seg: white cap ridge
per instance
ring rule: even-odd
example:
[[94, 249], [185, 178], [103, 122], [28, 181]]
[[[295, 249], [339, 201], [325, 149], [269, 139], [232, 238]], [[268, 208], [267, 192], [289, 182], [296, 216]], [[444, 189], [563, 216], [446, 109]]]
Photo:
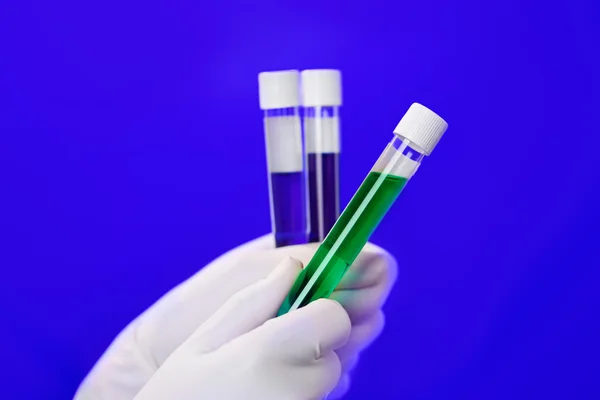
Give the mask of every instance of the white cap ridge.
[[342, 92], [341, 71], [333, 69], [312, 69], [301, 71], [301, 80], [303, 104], [304, 107], [325, 106], [342, 106]]
[[262, 110], [296, 107], [300, 106], [299, 83], [299, 70], [285, 70], [283, 71], [271, 71], [259, 73], [258, 77], [259, 87], [259, 103]]
[[448, 127], [447, 123], [435, 113], [419, 103], [413, 103], [408, 110], [397, 126], [394, 130], [395, 134], [403, 137], [411, 141], [422, 150], [426, 155], [430, 155], [437, 144]]

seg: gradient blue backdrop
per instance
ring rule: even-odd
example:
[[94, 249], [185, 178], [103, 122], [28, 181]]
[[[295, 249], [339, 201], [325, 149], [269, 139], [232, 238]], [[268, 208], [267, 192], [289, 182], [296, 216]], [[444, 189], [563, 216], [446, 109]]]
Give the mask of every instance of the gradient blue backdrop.
[[123, 326], [170, 288], [231, 247], [270, 230], [262, 122], [257, 99], [257, 73], [264, 70], [327, 67], [344, 71], [342, 198], [345, 205], [388, 140], [396, 123], [413, 101], [423, 102], [450, 122], [449, 131], [372, 239], [392, 252], [400, 262], [400, 278], [386, 308], [388, 319], [386, 333], [364, 357], [348, 399], [600, 399], [598, 358], [600, 255], [599, 81], [599, 7], [596, 1], [443, 1], [293, 2], [221, 2], [3, 1], [0, 5], [0, 271], [0, 345], [2, 349], [0, 399], [68, 399], [93, 363]]

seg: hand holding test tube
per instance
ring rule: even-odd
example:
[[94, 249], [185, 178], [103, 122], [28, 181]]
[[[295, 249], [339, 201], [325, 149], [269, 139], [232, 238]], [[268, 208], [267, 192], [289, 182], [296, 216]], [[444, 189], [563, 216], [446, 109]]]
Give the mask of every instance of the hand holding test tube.
[[[212, 338], [219, 341], [228, 335], [232, 338], [245, 336], [243, 331], [236, 333], [236, 327], [246, 326], [247, 336], [258, 330], [251, 327], [259, 321], [246, 318], [254, 313], [234, 316], [239, 309], [226, 302], [233, 293], [256, 293], [257, 282], [246, 290], [242, 289], [264, 277], [275, 265], [266, 260], [281, 260], [283, 254], [297, 254], [296, 258], [310, 261], [297, 278], [277, 314], [281, 315], [324, 297], [329, 297], [342, 305], [351, 322], [349, 337], [332, 347], [341, 365], [341, 380], [329, 399], [340, 398], [348, 388], [349, 375], [358, 354], [380, 333], [383, 326], [382, 306], [395, 279], [396, 269], [393, 257], [375, 246], [365, 244], [406, 183], [416, 171], [424, 155], [429, 155], [446, 129], [447, 124], [431, 111], [415, 103], [396, 128], [394, 137], [324, 241], [318, 248], [314, 245], [291, 246], [268, 250], [274, 245], [285, 246], [289, 236], [278, 236], [284, 242], [277, 242], [278, 230], [274, 229], [276, 240], [268, 236], [242, 246], [223, 256], [169, 293], [126, 328], [109, 348], [85, 380], [76, 395], [76, 399], [104, 396], [116, 400], [133, 399], [147, 383], [151, 389], [141, 391], [139, 399], [151, 399], [158, 393], [159, 397], [183, 389], [180, 379], [183, 372], [192, 371], [186, 382], [191, 384], [204, 377], [193, 375], [195, 361], [188, 358], [190, 352], [176, 351], [180, 345], [186, 350], [186, 340], [206, 339], [206, 330], [197, 331], [202, 324], [209, 323], [223, 331]], [[227, 364], [218, 364], [206, 369], [205, 374], [225, 372]], [[174, 354], [173, 360], [153, 383], [151, 379], [155, 373]], [[297, 119], [295, 112], [278, 112], [286, 122]], [[334, 379], [325, 379], [322, 392], [330, 391]], [[295, 314], [296, 318], [318, 308], [313, 305]], [[228, 385], [209, 388], [209, 394], [217, 390], [229, 390]], [[269, 298], [269, 304], [276, 308], [281, 299]], [[283, 297], [289, 285], [277, 285]], [[256, 393], [275, 389], [270, 383]], [[272, 321], [290, 321], [294, 319], [291, 315]], [[296, 127], [287, 131], [294, 133], [293, 138], [298, 138]], [[252, 304], [238, 299], [233, 304]], [[318, 324], [325, 327], [330, 323], [329, 319]], [[189, 399], [199, 392], [192, 388]], [[300, 229], [299, 241], [307, 229]], [[298, 154], [296, 145], [290, 154]], [[312, 322], [308, 319], [298, 329]], [[223, 361], [231, 358], [224, 352]], [[344, 323], [333, 323], [337, 327], [343, 327]], [[207, 318], [219, 309], [212, 319]], [[305, 221], [305, 214], [298, 220]], [[275, 398], [281, 395], [275, 390]]]
[[259, 281], [235, 294], [171, 354], [136, 396], [134, 400], [158, 400], [171, 399], [190, 400], [202, 398], [227, 400], [248, 399], [274, 400], [285, 399], [322, 399], [336, 387], [341, 374], [340, 361], [335, 351], [344, 346], [350, 336], [351, 324], [348, 315], [337, 302], [325, 299], [314, 303], [299, 312], [268, 321], [277, 312], [277, 305], [282, 301], [303, 266], [296, 260], [288, 258], [283, 260], [267, 278]]
[[[291, 257], [301, 261], [305, 265], [309, 262], [318, 248], [317, 243], [274, 248], [274, 235], [267, 235], [236, 247], [218, 258], [166, 294], [123, 330], [92, 369], [78, 390], [75, 400], [106, 398], [113, 400], [131, 400], [175, 351], [183, 343], [233, 296], [248, 287], [266, 278], [284, 258]], [[384, 320], [381, 308], [394, 284], [397, 272], [396, 262], [390, 254], [375, 245], [367, 244], [330, 298], [341, 304], [351, 320], [350, 338], [347, 343], [336, 351], [341, 364], [341, 379], [327, 400], [339, 399], [350, 388], [350, 373], [357, 361], [359, 353], [378, 337], [383, 328]], [[286, 287], [280, 298], [269, 302], [274, 315], [290, 287]], [[239, 308], [239, 314], [232, 315], [232, 320], [247, 318]], [[197, 374], [197, 380], [207, 379]], [[322, 325], [328, 329], [329, 320]]]

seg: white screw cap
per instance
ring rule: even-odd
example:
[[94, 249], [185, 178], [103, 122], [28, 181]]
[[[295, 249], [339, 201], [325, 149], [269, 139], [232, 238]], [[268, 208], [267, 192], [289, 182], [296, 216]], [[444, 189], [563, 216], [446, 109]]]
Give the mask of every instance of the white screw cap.
[[302, 70], [301, 75], [302, 94], [303, 100], [303, 106], [307, 107], [322, 106], [342, 106], [342, 94], [341, 71], [332, 69], [312, 69], [310, 70]]
[[422, 150], [426, 155], [430, 155], [449, 125], [444, 120], [435, 113], [419, 103], [413, 103], [408, 110], [395, 129], [394, 133], [411, 141]]
[[296, 107], [300, 105], [299, 86], [299, 70], [286, 70], [284, 71], [276, 71], [262, 72], [258, 74], [259, 90], [259, 96], [260, 108], [263, 110]]

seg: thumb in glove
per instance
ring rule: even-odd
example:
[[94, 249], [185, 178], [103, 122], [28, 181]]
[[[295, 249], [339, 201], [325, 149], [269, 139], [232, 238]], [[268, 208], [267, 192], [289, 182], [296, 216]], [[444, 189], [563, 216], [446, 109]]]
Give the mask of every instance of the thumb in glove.
[[199, 328], [171, 355], [139, 393], [135, 400], [149, 400], [171, 398], [186, 400], [205, 398], [234, 399], [321, 399], [337, 385], [341, 372], [340, 361], [334, 351], [344, 345], [348, 339], [351, 327], [348, 315], [337, 302], [330, 300], [319, 300], [305, 307], [272, 320], [303, 266], [299, 262], [288, 257], [266, 278], [244, 289], [233, 296]]

